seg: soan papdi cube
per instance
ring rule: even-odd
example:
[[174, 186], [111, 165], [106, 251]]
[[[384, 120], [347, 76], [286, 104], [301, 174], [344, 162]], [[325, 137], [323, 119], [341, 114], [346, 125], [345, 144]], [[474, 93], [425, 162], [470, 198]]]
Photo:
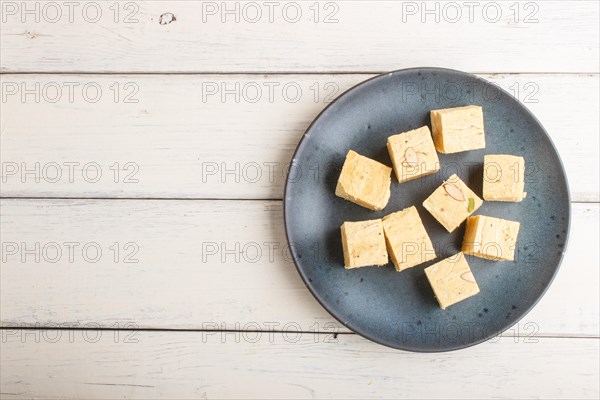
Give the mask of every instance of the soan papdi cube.
[[434, 248], [417, 211], [416, 207], [413, 206], [400, 211], [390, 214], [383, 218], [383, 225], [388, 251], [391, 256], [393, 262], [396, 270], [399, 271], [419, 265], [436, 257]]
[[347, 155], [339, 178], [337, 184], [335, 194], [340, 197], [372, 210], [382, 210], [388, 203], [390, 196], [391, 173], [392, 168], [350, 150]]
[[519, 202], [523, 200], [526, 195], [524, 191], [524, 179], [525, 161], [523, 157], [508, 155], [484, 155], [484, 163], [483, 198], [487, 201]]
[[443, 153], [452, 153], [485, 148], [485, 142], [483, 112], [481, 107], [473, 105], [461, 107], [435, 110], [430, 111], [434, 143], [437, 150]]
[[429, 128], [426, 126], [388, 137], [387, 146], [393, 165], [396, 176], [399, 182], [403, 182], [418, 178], [438, 171], [440, 167], [438, 158]]
[[341, 231], [344, 260], [344, 265], [346, 269], [358, 268], [368, 266], [379, 266], [388, 264], [388, 257], [384, 235], [382, 219], [354, 222], [345, 222], [341, 227]]
[[453, 174], [424, 201], [423, 205], [435, 218], [441, 224], [445, 227], [448, 232], [454, 231], [462, 222], [482, 205], [483, 201], [471, 190], [466, 185], [456, 174]]
[[441, 308], [444, 309], [476, 294], [479, 293], [479, 288], [472, 273], [464, 255], [461, 252], [432, 265], [424, 270], [427, 278], [431, 285], [436, 298]]
[[487, 259], [496, 260], [514, 260], [516, 245], [520, 224], [519, 222], [486, 216], [480, 215], [468, 217], [466, 230], [462, 246], [463, 253]]

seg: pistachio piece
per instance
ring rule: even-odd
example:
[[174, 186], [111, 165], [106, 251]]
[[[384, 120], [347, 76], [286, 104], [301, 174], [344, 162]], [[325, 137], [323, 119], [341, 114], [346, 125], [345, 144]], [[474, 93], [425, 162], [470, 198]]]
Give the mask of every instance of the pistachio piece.
[[463, 193], [459, 187], [452, 183], [448, 182], [447, 182], [442, 185], [448, 195], [454, 199], [458, 201], [464, 201], [465, 199], [464, 193]]
[[470, 197], [468, 200], [468, 212], [473, 212], [475, 207], [475, 202], [473, 197]]

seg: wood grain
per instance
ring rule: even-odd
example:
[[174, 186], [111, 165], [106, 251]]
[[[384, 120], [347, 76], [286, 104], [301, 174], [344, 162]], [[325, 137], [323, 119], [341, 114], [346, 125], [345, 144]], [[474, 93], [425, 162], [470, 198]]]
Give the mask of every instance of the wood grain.
[[[3, 260], [0, 271], [0, 315], [4, 326], [32, 326], [119, 327], [126, 323], [139, 328], [195, 329], [247, 329], [255, 324], [261, 329], [268, 329], [269, 322], [291, 326], [303, 331], [337, 329], [345, 332], [313, 298], [302, 282], [290, 258], [283, 229], [281, 201], [55, 200], [3, 199], [1, 203]], [[599, 240], [598, 232], [599, 204], [573, 204], [572, 234], [567, 254], [556, 280], [536, 308], [511, 330], [508, 335], [528, 335], [523, 326], [529, 322], [537, 325], [539, 335], [599, 336], [598, 298], [599, 286], [598, 253], [593, 251]], [[97, 257], [97, 248], [103, 253]]]
[[4, 10], [0, 41], [2, 52], [0, 71], [9, 72], [287, 72], [385, 71], [416, 66], [441, 66], [473, 72], [597, 72], [599, 67], [598, 3], [594, 1], [562, 2], [479, 2], [473, 9], [465, 2], [437, 2], [426, 5], [422, 2], [360, 1], [308, 2], [277, 2], [271, 13], [264, 2], [202, 2], [180, 1], [174, 2], [136, 1], [119, 4], [117, 13], [112, 2], [79, 2], [71, 14], [65, 5], [56, 10], [42, 2], [28, 7], [34, 12], [26, 15], [21, 2], [4, 1], [4, 7], [15, 4]]
[[[450, 353], [417, 354], [397, 351], [374, 344], [356, 335], [339, 335], [335, 338], [328, 335], [271, 333], [253, 334], [202, 332], [138, 332], [132, 336], [130, 332], [86, 331], [4, 331], [0, 356], [2, 377], [0, 390], [3, 399], [31, 398], [92, 399], [207, 398], [428, 398], [458, 399], [471, 398], [598, 398], [599, 341], [595, 339], [543, 338], [515, 342], [509, 338]], [[556, 361], [549, 363], [549, 354]]]
[[[350, 87], [373, 75], [352, 75], [101, 75], [4, 75], [0, 78], [4, 91], [0, 120], [2, 172], [1, 196], [33, 197], [281, 199], [287, 169], [294, 150], [304, 131], [326, 104]], [[598, 158], [600, 153], [598, 111], [600, 86], [598, 75], [495, 75], [481, 75], [516, 96], [539, 118], [553, 139], [565, 164], [574, 201], [596, 201], [600, 199]]]
[[[1, 181], [0, 198], [1, 235], [0, 292], [0, 398], [122, 399], [179, 398], [598, 398], [600, 335], [599, 184], [599, 2], [532, 1], [478, 2], [471, 11], [467, 2], [353, 1], [295, 2], [253, 2], [187, 1], [67, 2], [0, 2], [0, 139]], [[298, 276], [285, 248], [281, 204], [285, 172], [295, 147], [312, 119], [337, 95], [375, 73], [417, 66], [438, 66], [474, 72], [514, 94], [541, 120], [558, 148], [567, 170], [573, 203], [570, 245], [556, 280], [534, 310], [500, 337], [467, 350], [438, 354], [403, 353], [379, 346], [345, 330], [314, 300]]]

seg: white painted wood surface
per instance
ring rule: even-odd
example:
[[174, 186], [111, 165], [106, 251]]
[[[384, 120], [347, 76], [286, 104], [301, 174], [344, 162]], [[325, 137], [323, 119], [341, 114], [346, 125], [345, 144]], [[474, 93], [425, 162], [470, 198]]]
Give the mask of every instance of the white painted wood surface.
[[[63, 326], [112, 327], [116, 324], [132, 323], [141, 328], [234, 329], [255, 323], [264, 328], [274, 321], [282, 325], [297, 324], [302, 331], [325, 331], [328, 323], [341, 327], [312, 297], [298, 276], [289, 254], [283, 229], [281, 202], [264, 201], [64, 200], [2, 200], [2, 242], [15, 244], [7, 251], [1, 272], [0, 312], [3, 326]], [[514, 330], [529, 322], [538, 325], [540, 335], [599, 336], [598, 311], [600, 304], [598, 298], [600, 275], [598, 253], [588, 251], [600, 241], [598, 230], [599, 204], [573, 204], [573, 229], [568, 253], [554, 284], [538, 306]], [[68, 242], [73, 242], [73, 261], [69, 260]], [[103, 253], [95, 263], [97, 247]], [[125, 257], [135, 252], [131, 260]]]
[[34, 332], [4, 331], [0, 361], [11, 367], [2, 372], [2, 398], [11, 399], [32, 397], [73, 399], [88, 398], [104, 399], [129, 398], [143, 399], [156, 398], [246, 398], [250, 399], [263, 398], [427, 398], [453, 399], [476, 398], [598, 398], [598, 339], [543, 338], [527, 341], [505, 338], [461, 351], [447, 353], [419, 354], [396, 351], [372, 343], [356, 335], [339, 335], [335, 338], [323, 335], [271, 333], [247, 334], [204, 332], [140, 332], [133, 336], [128, 332], [121, 332], [116, 338], [114, 332], [42, 331], [38, 333], [38, 344]]
[[[6, 196], [168, 198], [248, 198], [281, 199], [287, 169], [296, 145], [309, 124], [325, 105], [346, 89], [373, 75], [177, 75], [173, 76], [135, 75], [3, 75], [0, 80], [5, 90], [1, 123], [2, 141], [1, 157], [3, 162], [1, 195]], [[559, 150], [566, 167], [574, 201], [598, 201], [600, 175], [598, 161], [600, 149], [598, 116], [600, 89], [598, 75], [507, 75], [481, 75], [497, 84], [526, 104], [545, 126]], [[102, 174], [96, 182], [97, 170]]]
[[[274, 2], [271, 23], [266, 2], [159, 1], [77, 2], [71, 12], [65, 2], [1, 0], [0, 5], [0, 163], [0, 229], [2, 248], [0, 275], [0, 398], [399, 398], [599, 398], [599, 203], [599, 5], [598, 1], [499, 2], [394, 2], [388, 1]], [[285, 251], [281, 207], [284, 173], [294, 148], [309, 123], [332, 98], [375, 73], [415, 66], [439, 66], [477, 73], [515, 95], [541, 120], [555, 143], [567, 169], [573, 202], [572, 234], [563, 265], [551, 288], [531, 313], [494, 342], [447, 354], [411, 354], [378, 346], [342, 328], [308, 293]], [[99, 262], [84, 259], [81, 250], [86, 243], [90, 260], [98, 246], [103, 253]], [[19, 257], [40, 242], [39, 263], [34, 253]], [[534, 338], [524, 325], [529, 321], [539, 328]], [[59, 262], [50, 262], [57, 247], [63, 251]], [[298, 339], [281, 331], [304, 330]], [[53, 331], [48, 326], [87, 329]], [[74, 246], [73, 263], [69, 259], [69, 246]], [[252, 22], [257, 9], [263, 18]], [[96, 169], [103, 174], [93, 183]], [[226, 251], [238, 247], [237, 256]]]
[[[219, 1], [180, 1], [176, 2], [132, 1], [129, 6], [114, 7], [112, 2], [98, 2], [100, 10], [83, 4], [73, 10], [70, 17], [67, 7], [60, 8], [62, 18], [57, 20], [57, 13], [40, 3], [38, 14], [23, 14], [23, 7], [7, 12], [0, 43], [2, 50], [1, 72], [261, 72], [270, 71], [307, 72], [365, 71], [380, 72], [415, 66], [441, 66], [476, 72], [597, 72], [599, 67], [598, 1], [549, 2], [507, 1], [470, 3], [466, 2], [437, 2], [427, 5], [422, 2], [354, 1], [310, 2], [275, 2], [271, 12], [266, 2], [232, 2], [226, 5]], [[176, 21], [163, 25], [159, 24], [160, 16], [168, 12], [176, 16]]]

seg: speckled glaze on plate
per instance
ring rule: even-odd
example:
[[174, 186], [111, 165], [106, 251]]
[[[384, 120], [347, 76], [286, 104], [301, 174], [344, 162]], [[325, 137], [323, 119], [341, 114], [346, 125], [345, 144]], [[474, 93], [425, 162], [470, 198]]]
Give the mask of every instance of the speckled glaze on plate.
[[[456, 350], [488, 340], [515, 324], [533, 308], [552, 282], [564, 253], [569, 231], [570, 215], [569, 191], [564, 169], [556, 149], [539, 121], [511, 95], [485, 80], [459, 71], [436, 68], [416, 68], [393, 72], [370, 79], [347, 91], [328, 106], [309, 127], [296, 150], [286, 183], [284, 198], [285, 228], [294, 262], [307, 287], [325, 309], [349, 329], [373, 341], [398, 349], [427, 352]], [[526, 199], [520, 203], [487, 202], [475, 213], [520, 221], [516, 260], [496, 262], [468, 256], [468, 262], [482, 292], [443, 311], [439, 307], [424, 273], [424, 268], [460, 250], [465, 224], [450, 234], [422, 207], [423, 200], [450, 175], [456, 173], [482, 198], [483, 158], [484, 154], [508, 154], [524, 156], [526, 163]], [[335, 187], [346, 153], [350, 149], [391, 166], [386, 144], [387, 136], [430, 124], [429, 110], [460, 106], [474, 104], [483, 106], [486, 137], [486, 149], [453, 154], [439, 154], [441, 170], [430, 176], [400, 184], [393, 177], [390, 202], [382, 212], [371, 211], [335, 196]], [[436, 249], [438, 259], [399, 273], [391, 266], [344, 270], [340, 226], [343, 222], [377, 218], [415, 204]], [[536, 321], [522, 320], [520, 333], [536, 331]]]

